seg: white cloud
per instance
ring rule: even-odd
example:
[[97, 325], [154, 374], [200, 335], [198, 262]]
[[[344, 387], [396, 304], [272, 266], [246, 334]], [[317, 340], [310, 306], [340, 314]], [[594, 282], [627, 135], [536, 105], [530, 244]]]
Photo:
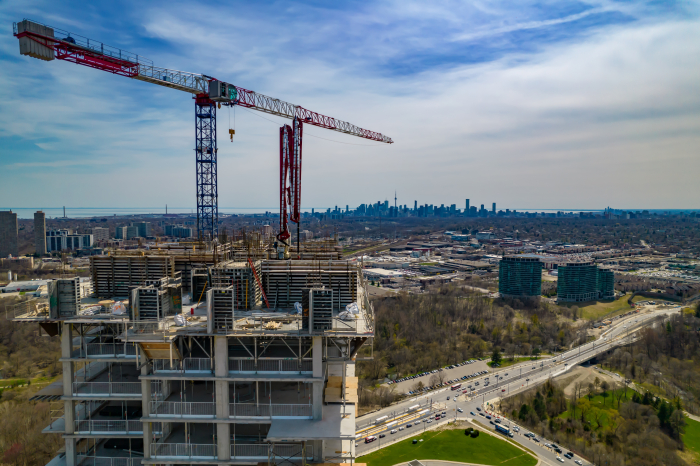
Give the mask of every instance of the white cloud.
[[[667, 19], [598, 28], [576, 41], [548, 45], [536, 53], [511, 55], [489, 63], [434, 68], [413, 74], [386, 76], [377, 73], [378, 64], [411, 50], [431, 21], [466, 30], [469, 22], [489, 15], [499, 18], [509, 11], [504, 5], [448, 8], [423, 4], [390, 2], [377, 5], [374, 17], [365, 10], [330, 18], [313, 30], [307, 29], [319, 11], [300, 13], [298, 21], [280, 25], [278, 17], [212, 15], [212, 7], [186, 4], [150, 7], [141, 15], [146, 33], [170, 46], [148, 54], [157, 65], [214, 75], [240, 85], [391, 136], [396, 144], [357, 146], [308, 137], [304, 141], [303, 205], [322, 207], [385, 200], [397, 189], [400, 203], [463, 203], [467, 197], [475, 204], [495, 202], [502, 208], [590, 208], [611, 205], [636, 208], [697, 207], [700, 135], [700, 23], [696, 20]], [[0, 198], [10, 199], [30, 183], [34, 188], [13, 202], [38, 206], [57, 194], [67, 204], [102, 206], [194, 205], [193, 106], [189, 95], [63, 63], [46, 63], [23, 57], [19, 63], [4, 63], [0, 75], [0, 136], [20, 138], [44, 150], [29, 152], [34, 159], [19, 160], [0, 147]], [[219, 205], [228, 207], [275, 206], [277, 202], [277, 127], [283, 122], [271, 123], [239, 109], [236, 113], [235, 143], [227, 142], [228, 109], [219, 112]], [[376, 27], [368, 42], [330, 44], [318, 54], [313, 49], [336, 37], [338, 27], [347, 27], [350, 38]], [[353, 144], [366, 144], [363, 140], [307, 126], [308, 134]], [[532, 20], [515, 16], [506, 28], [547, 26], [547, 20]], [[0, 39], [0, 52], [17, 54], [16, 40]], [[289, 43], [298, 39], [309, 52], [287, 55]], [[434, 30], [425, 36], [424, 51], [441, 43]], [[474, 34], [499, 32], [490, 22]], [[328, 53], [346, 46], [348, 52], [329, 59]], [[594, 8], [610, 8], [604, 2]], [[427, 23], [412, 22], [423, 17]]]

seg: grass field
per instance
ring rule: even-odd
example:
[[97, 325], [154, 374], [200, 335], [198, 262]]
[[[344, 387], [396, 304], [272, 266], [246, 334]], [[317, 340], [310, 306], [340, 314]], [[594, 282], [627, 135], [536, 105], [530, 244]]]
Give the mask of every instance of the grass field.
[[[579, 303], [565, 303], [569, 307], [576, 305], [580, 308], [580, 315], [582, 319], [591, 320], [595, 320], [605, 316], [610, 317], [627, 312], [634, 309], [628, 303], [629, 295], [626, 295], [614, 301], [598, 301]], [[633, 300], [633, 302], [642, 301], [648, 299], [637, 295]]]
[[[517, 448], [510, 443], [482, 432], [477, 438], [471, 438], [465, 435], [462, 429], [431, 431], [403, 441], [361, 457], [358, 462], [365, 463], [369, 466], [390, 466], [415, 459], [422, 460], [428, 459], [474, 463], [489, 465], [520, 466], [533, 466], [538, 462], [533, 456]], [[424, 441], [412, 444], [413, 438]]]
[[686, 448], [694, 453], [696, 457], [700, 456], [700, 422], [690, 419], [686, 417], [686, 432], [683, 436], [683, 442]]

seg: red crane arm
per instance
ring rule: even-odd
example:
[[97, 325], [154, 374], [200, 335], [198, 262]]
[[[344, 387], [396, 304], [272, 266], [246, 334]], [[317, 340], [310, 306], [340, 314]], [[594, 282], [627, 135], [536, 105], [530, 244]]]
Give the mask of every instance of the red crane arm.
[[20, 53], [48, 61], [55, 59], [63, 60], [120, 75], [187, 92], [200, 96], [204, 94], [213, 100], [228, 105], [238, 105], [259, 111], [290, 119], [297, 118], [308, 124], [371, 140], [387, 143], [393, 143], [392, 139], [380, 133], [364, 129], [350, 123], [320, 114], [296, 105], [227, 83], [205, 75], [155, 67], [151, 60], [115, 47], [56, 28], [25, 19], [19, 23], [14, 23], [14, 35], [20, 40]]

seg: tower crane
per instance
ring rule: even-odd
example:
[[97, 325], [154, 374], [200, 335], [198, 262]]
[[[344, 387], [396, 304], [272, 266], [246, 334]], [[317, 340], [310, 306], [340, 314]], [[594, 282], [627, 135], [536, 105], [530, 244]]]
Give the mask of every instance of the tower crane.
[[[291, 125], [285, 125], [280, 128], [280, 232], [276, 237], [288, 249], [288, 220], [299, 224], [300, 214], [302, 125], [307, 124], [383, 143], [394, 143], [389, 137], [281, 100], [251, 91], [206, 75], [156, 67], [148, 58], [60, 29], [25, 19], [18, 23], [13, 23], [13, 33], [19, 40], [20, 54], [47, 61], [58, 59], [138, 80], [171, 88], [193, 94], [195, 106], [195, 137], [197, 212], [197, 229], [200, 237], [215, 239], [218, 234], [217, 144], [216, 109], [222, 106], [239, 106], [293, 120]], [[232, 137], [234, 130], [228, 130]]]

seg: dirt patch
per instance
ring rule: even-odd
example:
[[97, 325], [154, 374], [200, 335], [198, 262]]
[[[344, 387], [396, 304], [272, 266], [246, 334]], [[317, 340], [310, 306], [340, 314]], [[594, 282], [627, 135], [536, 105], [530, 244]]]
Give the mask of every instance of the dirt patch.
[[592, 367], [584, 367], [578, 366], [570, 371], [566, 378], [564, 378], [556, 381], [563, 389], [566, 395], [569, 396], [574, 393], [575, 385], [580, 382], [586, 390], [589, 384], [594, 382], [596, 376], [601, 382], [607, 380], [611, 386], [618, 381], [614, 379], [614, 378], [604, 373], [600, 373]]

